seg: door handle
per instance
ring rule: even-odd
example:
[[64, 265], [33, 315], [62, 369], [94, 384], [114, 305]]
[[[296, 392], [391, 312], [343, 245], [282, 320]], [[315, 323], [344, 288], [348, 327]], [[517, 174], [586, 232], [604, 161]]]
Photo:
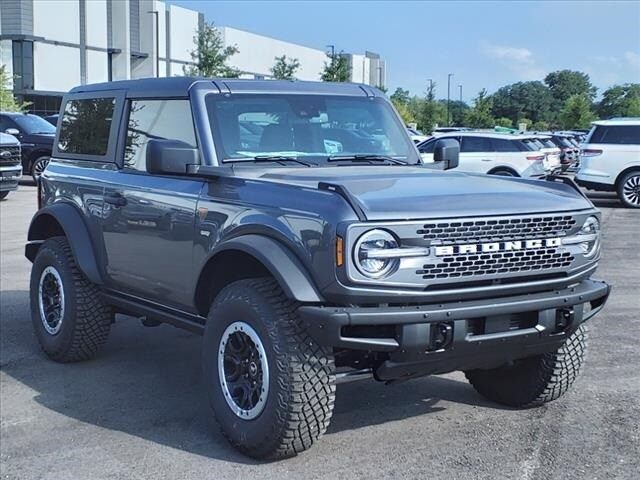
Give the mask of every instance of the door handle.
[[493, 160], [491, 159], [484, 158], [480, 160], [484, 162], [489, 162]]
[[104, 199], [105, 203], [107, 203], [113, 205], [117, 207], [122, 207], [126, 205], [127, 203], [127, 199], [120, 193], [115, 192], [117, 193], [111, 193], [105, 194]]

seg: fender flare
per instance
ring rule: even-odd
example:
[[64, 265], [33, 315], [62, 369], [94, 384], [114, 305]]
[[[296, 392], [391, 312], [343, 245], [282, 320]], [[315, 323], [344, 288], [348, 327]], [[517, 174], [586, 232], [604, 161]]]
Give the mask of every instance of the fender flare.
[[255, 258], [269, 271], [279, 284], [287, 297], [305, 303], [322, 303], [323, 299], [307, 270], [300, 260], [294, 255], [292, 251], [280, 242], [270, 237], [254, 234], [246, 234], [223, 242], [220, 246], [213, 251], [200, 272], [199, 278], [207, 264], [219, 254], [226, 251], [241, 251]]
[[28, 232], [28, 241], [25, 247], [25, 255], [32, 263], [40, 247], [46, 239], [52, 236], [48, 227], [52, 218], [61, 227], [70, 245], [76, 263], [80, 269], [93, 284], [103, 285], [103, 280], [96, 261], [95, 250], [88, 229], [82, 216], [75, 207], [67, 203], [58, 203], [40, 209], [33, 218], [30, 224]]

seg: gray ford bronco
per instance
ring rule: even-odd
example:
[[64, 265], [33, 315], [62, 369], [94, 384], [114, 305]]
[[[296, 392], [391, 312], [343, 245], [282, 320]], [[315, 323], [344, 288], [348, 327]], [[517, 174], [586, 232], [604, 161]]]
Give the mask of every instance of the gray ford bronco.
[[202, 361], [204, 384], [223, 433], [234, 446], [252, 457], [273, 459], [292, 456], [310, 447], [326, 430], [333, 411], [336, 383], [355, 374], [368, 374], [380, 382], [394, 383], [426, 375], [462, 370], [478, 393], [507, 406], [528, 407], [550, 402], [565, 393], [579, 372], [585, 353], [586, 321], [603, 308], [611, 287], [592, 278], [600, 256], [600, 213], [570, 180], [552, 176], [537, 180], [457, 173], [458, 142], [443, 139], [435, 148], [433, 165], [424, 165], [393, 107], [380, 92], [365, 85], [295, 82], [168, 78], [106, 83], [74, 88], [63, 100], [52, 158], [38, 184], [39, 208], [29, 228], [26, 255], [33, 263], [30, 287], [33, 326], [44, 352], [59, 363], [91, 359], [105, 342], [117, 312], [140, 318], [147, 327], [167, 323], [203, 335]]

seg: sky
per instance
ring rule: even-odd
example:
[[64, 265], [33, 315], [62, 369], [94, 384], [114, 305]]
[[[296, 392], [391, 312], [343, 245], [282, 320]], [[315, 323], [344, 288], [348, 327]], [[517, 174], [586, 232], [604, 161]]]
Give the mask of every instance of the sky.
[[168, 2], [203, 12], [207, 21], [321, 49], [332, 43], [339, 50], [352, 53], [362, 53], [366, 50], [378, 53], [387, 61], [387, 80], [390, 94], [397, 87], [407, 88], [412, 94], [424, 94], [429, 78], [436, 82], [436, 96], [447, 98], [447, 73], [453, 73], [451, 97], [458, 99], [458, 85], [463, 84], [463, 99], [468, 102], [484, 87], [491, 93], [503, 85], [519, 81], [542, 80], [547, 73], [561, 68], [585, 71], [601, 92], [612, 84], [640, 82], [640, 1], [511, 1], [507, 2], [477, 1], [420, 2], [416, 1], [279, 1], [171, 0]]

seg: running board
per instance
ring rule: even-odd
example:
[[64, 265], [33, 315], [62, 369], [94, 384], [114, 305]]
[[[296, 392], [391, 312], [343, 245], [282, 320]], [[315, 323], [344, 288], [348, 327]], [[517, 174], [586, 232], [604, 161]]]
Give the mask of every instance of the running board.
[[114, 291], [103, 291], [102, 295], [108, 303], [124, 313], [140, 317], [146, 317], [164, 323], [170, 324], [178, 328], [184, 329], [200, 335], [204, 334], [206, 318], [175, 309], [165, 307], [137, 297]]

